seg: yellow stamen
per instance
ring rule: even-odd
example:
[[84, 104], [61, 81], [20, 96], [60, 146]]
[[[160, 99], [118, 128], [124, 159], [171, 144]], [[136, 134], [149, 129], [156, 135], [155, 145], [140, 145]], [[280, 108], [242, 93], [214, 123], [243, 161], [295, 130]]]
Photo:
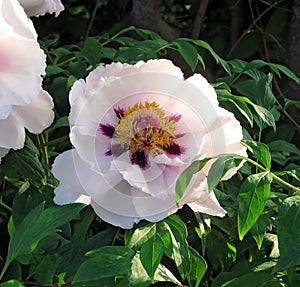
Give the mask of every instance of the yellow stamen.
[[151, 154], [154, 156], [159, 153], [162, 148], [166, 148], [176, 141], [175, 132], [176, 130], [175, 125], [175, 121], [166, 116], [164, 110], [155, 102], [147, 102], [143, 103], [138, 103], [133, 106], [126, 109], [123, 113], [118, 124], [115, 127], [115, 133], [117, 142], [122, 146], [122, 148], [126, 147], [133, 151], [145, 151], [148, 155]]

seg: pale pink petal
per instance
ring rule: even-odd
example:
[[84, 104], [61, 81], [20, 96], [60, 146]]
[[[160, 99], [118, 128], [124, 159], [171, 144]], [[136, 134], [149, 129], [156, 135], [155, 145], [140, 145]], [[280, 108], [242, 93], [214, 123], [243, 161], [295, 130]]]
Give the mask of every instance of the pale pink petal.
[[54, 106], [53, 102], [51, 97], [46, 91], [42, 90], [37, 98], [29, 104], [25, 106], [14, 106], [14, 110], [20, 120], [24, 125], [25, 128], [31, 132], [36, 134], [41, 132], [50, 125], [53, 121], [54, 117], [54, 113], [52, 110]]

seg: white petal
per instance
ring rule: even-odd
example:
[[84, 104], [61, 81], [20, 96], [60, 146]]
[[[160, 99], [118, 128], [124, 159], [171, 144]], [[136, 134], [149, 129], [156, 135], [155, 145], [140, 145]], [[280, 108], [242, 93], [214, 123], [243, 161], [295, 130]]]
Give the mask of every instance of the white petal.
[[29, 17], [34, 16], [38, 16], [43, 15], [46, 13], [51, 13], [49, 14], [55, 13], [55, 16], [58, 16], [61, 11], [64, 10], [64, 6], [62, 4], [60, 0], [19, 0], [20, 3]]
[[213, 192], [208, 193], [208, 191], [201, 191], [201, 196], [198, 200], [188, 204], [194, 212], [199, 212], [215, 216], [223, 217], [226, 215], [226, 211], [221, 207], [216, 198]]
[[206, 177], [204, 173], [201, 171], [194, 175], [188, 187], [186, 192], [181, 200], [180, 204], [182, 205], [186, 203], [192, 208], [194, 212], [199, 212], [209, 214], [215, 216], [221, 216], [221, 217], [225, 216], [226, 212], [220, 205], [217, 200], [213, 192], [208, 192]]
[[38, 43], [35, 39], [31, 39], [19, 36], [13, 32], [5, 33], [6, 29], [4, 26], [0, 36], [0, 106], [15, 105], [24, 105], [29, 103], [37, 97], [41, 89], [42, 80], [41, 75], [44, 74], [46, 57], [44, 53], [40, 48]]
[[25, 132], [24, 127], [22, 124], [14, 114], [13, 111], [6, 119], [0, 120], [0, 147], [3, 148], [8, 148], [19, 149], [23, 147], [24, 146], [25, 136]]
[[130, 217], [114, 213], [100, 206], [96, 203], [92, 201], [91, 205], [93, 208], [96, 214], [103, 220], [115, 226], [118, 226], [124, 229], [130, 229], [133, 227], [134, 223], [138, 223], [141, 219], [139, 218]]
[[8, 153], [10, 149], [8, 149], [0, 147], [0, 162], [1, 164], [1, 159]]
[[52, 111], [53, 107], [53, 102], [51, 97], [46, 91], [42, 90], [37, 98], [29, 104], [24, 106], [14, 106], [14, 110], [17, 115], [19, 119], [29, 131], [36, 134], [42, 132], [46, 128], [53, 122], [54, 116], [54, 112]]
[[12, 106], [10, 105], [6, 106], [0, 106], [0, 120], [5, 119], [8, 117], [12, 110]]
[[[0, 3], [0, 14], [7, 24], [11, 26], [16, 34], [20, 35], [20, 36], [32, 39], [37, 39], [37, 35], [32, 22], [28, 18], [23, 9], [20, 5], [17, 0], [1, 0]], [[3, 32], [2, 30], [1, 33]]]
[[54, 202], [58, 205], [62, 205], [72, 203], [83, 203], [87, 205], [88, 205], [91, 203], [91, 199], [89, 196], [75, 192], [74, 193], [72, 189], [62, 186], [59, 186], [54, 190], [55, 196], [53, 199]]

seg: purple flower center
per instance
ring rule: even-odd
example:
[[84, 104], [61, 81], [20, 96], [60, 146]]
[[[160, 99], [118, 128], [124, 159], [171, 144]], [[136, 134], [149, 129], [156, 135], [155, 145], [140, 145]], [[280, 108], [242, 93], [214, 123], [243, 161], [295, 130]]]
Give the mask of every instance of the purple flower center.
[[137, 165], [143, 169], [147, 168], [149, 165], [149, 158], [154, 157], [160, 154], [165, 153], [171, 156], [179, 156], [184, 153], [185, 149], [176, 142], [177, 137], [175, 124], [180, 120], [181, 115], [166, 116], [165, 111], [155, 102], [145, 102], [144, 104], [138, 103], [131, 107], [129, 107], [125, 110], [119, 107], [113, 108], [119, 121], [115, 126], [108, 124], [100, 124], [99, 129], [103, 135], [115, 140], [113, 141], [117, 144], [113, 144], [111, 149], [104, 154], [110, 156], [118, 156], [124, 152], [129, 150], [130, 159], [131, 163]]

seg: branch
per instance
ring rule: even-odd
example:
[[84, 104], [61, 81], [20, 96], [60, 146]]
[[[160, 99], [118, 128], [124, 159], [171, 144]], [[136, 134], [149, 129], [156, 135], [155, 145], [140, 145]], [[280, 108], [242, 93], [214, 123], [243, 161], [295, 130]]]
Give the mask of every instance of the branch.
[[194, 39], [198, 39], [200, 34], [201, 29], [203, 20], [204, 20], [205, 15], [209, 0], [202, 0], [199, 5], [199, 7], [197, 13], [195, 17], [191, 34], [191, 38]]

